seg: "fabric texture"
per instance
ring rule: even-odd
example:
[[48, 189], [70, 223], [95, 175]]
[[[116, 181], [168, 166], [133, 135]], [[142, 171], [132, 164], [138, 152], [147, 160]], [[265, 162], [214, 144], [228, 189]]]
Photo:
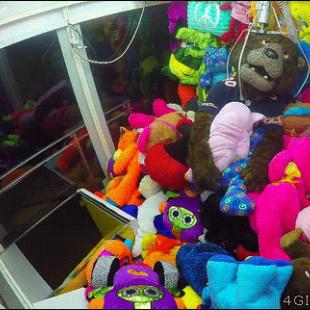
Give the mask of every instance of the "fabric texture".
[[281, 295], [289, 280], [293, 271], [293, 267], [291, 263], [283, 260], [269, 260], [263, 257], [252, 257], [240, 262], [229, 256], [225, 255], [215, 255], [207, 262], [208, 285], [203, 292], [203, 298], [206, 304], [211, 302], [212, 309], [280, 309], [280, 303]]

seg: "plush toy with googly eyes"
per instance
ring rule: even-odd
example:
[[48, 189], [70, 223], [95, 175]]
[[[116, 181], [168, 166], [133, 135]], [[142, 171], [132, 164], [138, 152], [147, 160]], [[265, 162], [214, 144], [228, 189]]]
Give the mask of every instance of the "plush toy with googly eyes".
[[[146, 265], [141, 263], [121, 267], [116, 264], [112, 265], [110, 264], [102, 265], [100, 279], [104, 286], [96, 286], [90, 287], [85, 291], [85, 296], [89, 304], [89, 309], [178, 309], [180, 304], [179, 298], [173, 295], [177, 295], [179, 283], [179, 274], [176, 267], [165, 262], [158, 261], [152, 269]], [[114, 261], [118, 262], [117, 258], [113, 257]]]
[[161, 205], [161, 209], [162, 213], [162, 225], [158, 225], [158, 218], [153, 222], [157, 228], [159, 233], [163, 233], [163, 229], [159, 229], [158, 230], [159, 226], [164, 227], [164, 231], [169, 234], [168, 237], [172, 237], [179, 240], [186, 242], [194, 242], [198, 241], [199, 236], [203, 234], [203, 227], [200, 220], [200, 198], [194, 193], [187, 193], [181, 192], [178, 197], [170, 198], [167, 203]]

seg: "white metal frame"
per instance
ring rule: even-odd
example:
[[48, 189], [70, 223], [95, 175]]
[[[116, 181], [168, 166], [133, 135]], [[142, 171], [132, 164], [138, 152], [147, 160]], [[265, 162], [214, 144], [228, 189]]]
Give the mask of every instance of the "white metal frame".
[[33, 303], [45, 299], [52, 294], [53, 290], [38, 273], [19, 249], [14, 242], [0, 257], [0, 284], [2, 297], [9, 308], [16, 309], [34, 309]]
[[[76, 24], [97, 18], [137, 9], [143, 7], [143, 1], [56, 1], [41, 1], [42, 5], [39, 7], [37, 1], [0, 1], [0, 48], [2, 48], [44, 33], [62, 28], [67, 25], [67, 21], [63, 14], [63, 9], [68, 8], [68, 15], [72, 24]], [[25, 12], [21, 12], [17, 13], [10, 13], [11, 9], [10, 6], [24, 6], [24, 8], [28, 8]], [[169, 1], [146, 1], [146, 7], [153, 6], [171, 2]], [[35, 11], [31, 10], [32, 3], [36, 3], [35, 7]]]
[[[80, 42], [81, 38], [78, 34], [68, 27], [57, 30], [57, 35], [71, 82], [83, 119], [91, 139], [101, 165], [104, 170], [107, 162], [115, 150], [109, 131], [97, 91], [89, 63], [82, 60], [74, 53], [72, 52], [71, 45], [72, 42], [83, 45], [83, 42]], [[79, 51], [84, 56], [86, 56], [86, 52], [84, 48]], [[77, 26], [79, 32], [81, 27]]]

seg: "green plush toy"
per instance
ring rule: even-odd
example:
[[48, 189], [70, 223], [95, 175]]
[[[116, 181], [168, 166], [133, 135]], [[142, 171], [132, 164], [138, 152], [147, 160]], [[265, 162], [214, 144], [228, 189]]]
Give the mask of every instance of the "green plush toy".
[[2, 143], [3, 146], [7, 146], [16, 148], [20, 146], [21, 142], [21, 139], [19, 135], [18, 135], [10, 134], [12, 135], [8, 135], [4, 141]]
[[310, 309], [310, 249], [309, 244], [307, 244], [300, 239], [303, 232], [301, 228], [298, 228], [286, 234], [282, 237], [281, 242], [281, 246], [293, 260], [293, 275], [288, 284], [282, 295], [281, 300], [281, 308], [288, 309]]
[[176, 38], [183, 41], [181, 47], [171, 54], [168, 66], [164, 67], [162, 71], [165, 75], [174, 80], [179, 80], [181, 84], [194, 85], [198, 85], [199, 83], [201, 73], [204, 71], [204, 65], [202, 60], [204, 56], [205, 52], [205, 48], [209, 46], [219, 47], [218, 39], [211, 34], [207, 33], [207, 34], [191, 29], [183, 27], [177, 31]]

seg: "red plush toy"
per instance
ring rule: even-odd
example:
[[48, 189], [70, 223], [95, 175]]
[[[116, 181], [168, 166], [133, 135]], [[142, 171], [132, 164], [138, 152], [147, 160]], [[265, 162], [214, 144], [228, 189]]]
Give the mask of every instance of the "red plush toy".
[[[231, 13], [232, 18], [231, 21], [229, 29], [227, 32], [220, 36], [220, 39], [225, 42], [235, 42], [241, 33], [246, 29], [247, 29], [250, 22], [248, 15], [250, 11], [250, 1], [234, 1], [230, 3], [226, 3], [220, 6], [221, 11], [222, 10], [232, 10]], [[240, 39], [243, 39], [246, 33], [245, 31], [243, 35]]]

